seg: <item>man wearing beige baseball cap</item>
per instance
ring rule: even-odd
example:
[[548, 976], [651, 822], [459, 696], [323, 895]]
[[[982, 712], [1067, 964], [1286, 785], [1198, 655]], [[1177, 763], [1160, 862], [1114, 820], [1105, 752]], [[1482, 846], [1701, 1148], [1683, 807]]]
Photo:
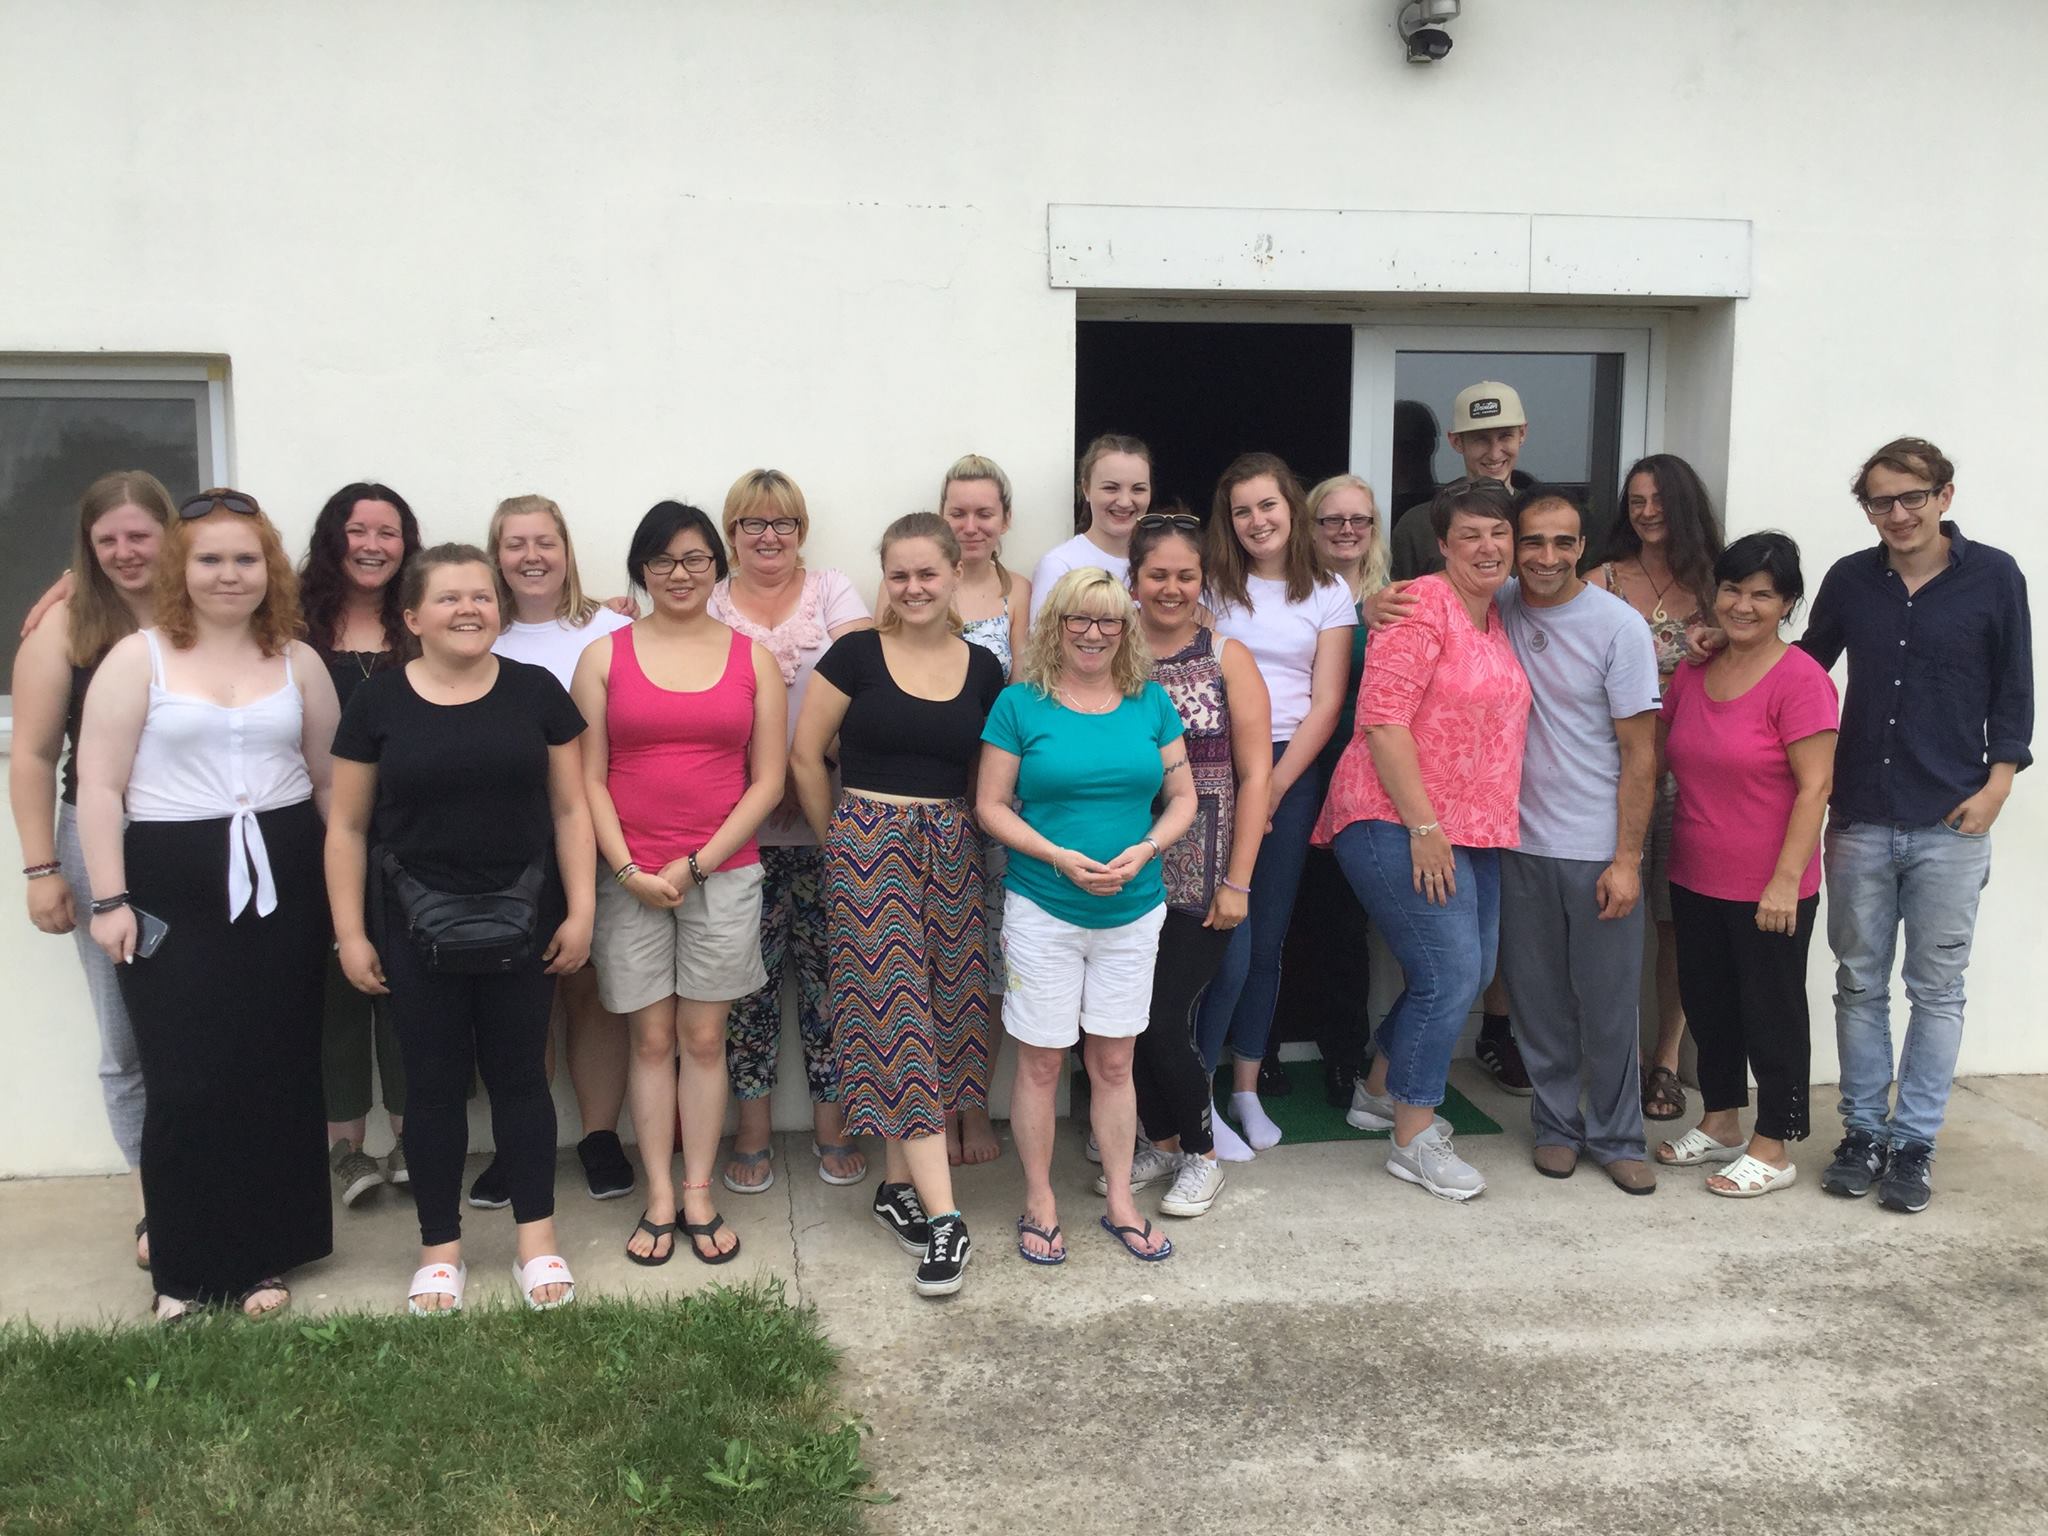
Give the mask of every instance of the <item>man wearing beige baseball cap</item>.
[[[1527, 420], [1519, 394], [1509, 385], [1496, 381], [1481, 381], [1462, 390], [1455, 399], [1447, 440], [1464, 460], [1468, 478], [1497, 480], [1519, 491], [1534, 482], [1515, 468], [1527, 432]], [[1440, 570], [1444, 564], [1429, 518], [1430, 498], [1425, 498], [1399, 514], [1390, 544], [1393, 578], [1404, 581]]]

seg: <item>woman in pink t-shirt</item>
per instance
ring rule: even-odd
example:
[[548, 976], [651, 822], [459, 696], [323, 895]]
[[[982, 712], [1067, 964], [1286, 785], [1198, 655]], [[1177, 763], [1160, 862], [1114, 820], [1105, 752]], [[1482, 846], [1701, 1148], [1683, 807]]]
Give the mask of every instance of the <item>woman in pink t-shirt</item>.
[[[1804, 975], [1821, 878], [1818, 847], [1832, 771], [1838, 716], [1837, 691], [1824, 669], [1804, 652], [1787, 644], [1779, 631], [1804, 591], [1797, 545], [1782, 533], [1764, 532], [1738, 539], [1715, 562], [1715, 616], [1729, 643], [1704, 667], [1680, 665], [1666, 688], [1659, 729], [1660, 748], [1677, 783], [1670, 876], [1681, 998], [1696, 1041], [1704, 1114], [1697, 1128], [1659, 1147], [1658, 1160], [1672, 1166], [1715, 1166], [1706, 1187], [1718, 1195], [1749, 1198], [1791, 1184], [1797, 1176], [1785, 1143], [1807, 1136], [1810, 1040]], [[1738, 1131], [1751, 1071], [1759, 1089], [1754, 1133], [1744, 1146]]]
[[1447, 567], [1409, 586], [1414, 607], [1371, 640], [1358, 701], [1357, 732], [1338, 763], [1313, 841], [1332, 847], [1348, 881], [1404, 969], [1405, 987], [1382, 1025], [1370, 1074], [1357, 1085], [1348, 1118], [1355, 1127], [1393, 1130], [1387, 1171], [1444, 1198], [1465, 1200], [1484, 1191], [1484, 1179], [1452, 1149], [1448, 1124], [1432, 1112], [1444, 1097], [1449, 1058], [1467, 1014], [1494, 970], [1498, 935], [1498, 851], [1519, 842], [1519, 780], [1531, 693], [1492, 599], [1512, 569], [1513, 527], [1509, 494], [1498, 482], [1459, 480], [1438, 493], [1430, 514]]

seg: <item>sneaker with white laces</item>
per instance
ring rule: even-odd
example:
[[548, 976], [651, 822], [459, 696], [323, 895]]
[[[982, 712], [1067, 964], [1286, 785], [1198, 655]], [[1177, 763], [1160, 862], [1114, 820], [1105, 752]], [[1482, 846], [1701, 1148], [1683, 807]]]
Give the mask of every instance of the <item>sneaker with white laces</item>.
[[1419, 1185], [1440, 1198], [1461, 1201], [1471, 1199], [1482, 1193], [1486, 1186], [1482, 1175], [1455, 1153], [1449, 1132], [1433, 1125], [1417, 1135], [1406, 1148], [1390, 1141], [1386, 1169], [1393, 1176]]
[[[1393, 1131], [1396, 1103], [1389, 1094], [1375, 1094], [1369, 1091], [1366, 1077], [1360, 1074], [1353, 1087], [1351, 1105], [1345, 1117], [1348, 1124], [1357, 1129], [1372, 1131]], [[1447, 1136], [1453, 1131], [1450, 1123], [1441, 1115], [1435, 1115], [1432, 1122], [1433, 1127]]]
[[874, 1219], [892, 1234], [906, 1252], [923, 1257], [930, 1243], [930, 1229], [927, 1215], [913, 1186], [909, 1184], [884, 1181], [878, 1185], [872, 1207]]
[[[1179, 1154], [1165, 1151], [1150, 1143], [1140, 1140], [1133, 1156], [1130, 1186], [1135, 1191], [1173, 1177], [1178, 1170]], [[1106, 1173], [1099, 1173], [1094, 1180], [1095, 1194], [1107, 1196], [1108, 1188]]]
[[341, 1138], [331, 1146], [329, 1154], [330, 1166], [344, 1207], [350, 1208], [387, 1181], [380, 1165], [349, 1138]]
[[964, 1272], [972, 1252], [971, 1240], [964, 1219], [956, 1213], [930, 1221], [928, 1243], [914, 1277], [914, 1287], [918, 1294], [933, 1297], [952, 1294], [959, 1291], [964, 1281]]
[[1162, 1214], [1179, 1217], [1195, 1217], [1206, 1213], [1214, 1204], [1225, 1184], [1225, 1175], [1221, 1162], [1196, 1153], [1181, 1154], [1176, 1178], [1159, 1206]]

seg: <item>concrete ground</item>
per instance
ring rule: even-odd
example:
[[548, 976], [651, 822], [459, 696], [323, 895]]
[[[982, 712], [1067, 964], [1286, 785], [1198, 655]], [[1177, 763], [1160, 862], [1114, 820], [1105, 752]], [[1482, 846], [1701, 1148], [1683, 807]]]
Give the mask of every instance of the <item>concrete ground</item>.
[[[1014, 1154], [960, 1175], [959, 1196], [979, 1245], [962, 1295], [933, 1304], [910, 1293], [910, 1262], [867, 1216], [868, 1190], [825, 1187], [801, 1137], [781, 1138], [775, 1189], [722, 1203], [746, 1250], [730, 1268], [636, 1269], [619, 1256], [634, 1204], [589, 1202], [571, 1161], [561, 1174], [564, 1247], [586, 1292], [647, 1294], [780, 1273], [844, 1348], [847, 1401], [875, 1428], [868, 1457], [898, 1501], [874, 1512], [878, 1529], [897, 1532], [1301, 1533], [1410, 1530], [1602, 1533], [2042, 1533], [2048, 1516], [2048, 1078], [1969, 1080], [1955, 1092], [1929, 1212], [1911, 1219], [1817, 1190], [1838, 1127], [1827, 1113], [1798, 1152], [1801, 1184], [1757, 1202], [1709, 1197], [1697, 1172], [1668, 1173], [1654, 1198], [1625, 1198], [1590, 1166], [1561, 1184], [1530, 1169], [1526, 1110], [1464, 1065], [1458, 1085], [1508, 1129], [1459, 1143], [1491, 1181], [1485, 1197], [1464, 1207], [1437, 1201], [1383, 1174], [1377, 1142], [1285, 1146], [1239, 1168], [1210, 1216], [1170, 1225], [1180, 1253], [1162, 1266], [1139, 1266], [1098, 1229], [1079, 1127], [1067, 1126], [1056, 1174], [1072, 1259], [1055, 1271], [1026, 1267], [1010, 1242], [1021, 1184]], [[0, 1183], [0, 1315], [53, 1323], [139, 1316], [147, 1280], [123, 1262], [129, 1197], [123, 1181], [77, 1179]], [[293, 1276], [299, 1309], [393, 1308], [414, 1261], [409, 1202], [384, 1192], [373, 1210], [337, 1214], [338, 1257]], [[510, 1295], [510, 1213], [471, 1213], [472, 1294]]]

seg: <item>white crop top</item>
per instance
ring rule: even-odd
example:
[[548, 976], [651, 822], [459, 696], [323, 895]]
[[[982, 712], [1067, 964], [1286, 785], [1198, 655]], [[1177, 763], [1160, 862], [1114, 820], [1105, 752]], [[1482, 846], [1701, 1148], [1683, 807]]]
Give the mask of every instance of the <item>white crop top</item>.
[[304, 803], [313, 791], [303, 755], [303, 702], [286, 652], [286, 684], [273, 693], [243, 706], [224, 706], [167, 689], [158, 632], [144, 629], [151, 660], [149, 703], [133, 761], [125, 802], [129, 819], [141, 822], [178, 822], [229, 818], [228, 913], [231, 922], [254, 900], [258, 915], [268, 916], [277, 906], [276, 886], [256, 813]]

